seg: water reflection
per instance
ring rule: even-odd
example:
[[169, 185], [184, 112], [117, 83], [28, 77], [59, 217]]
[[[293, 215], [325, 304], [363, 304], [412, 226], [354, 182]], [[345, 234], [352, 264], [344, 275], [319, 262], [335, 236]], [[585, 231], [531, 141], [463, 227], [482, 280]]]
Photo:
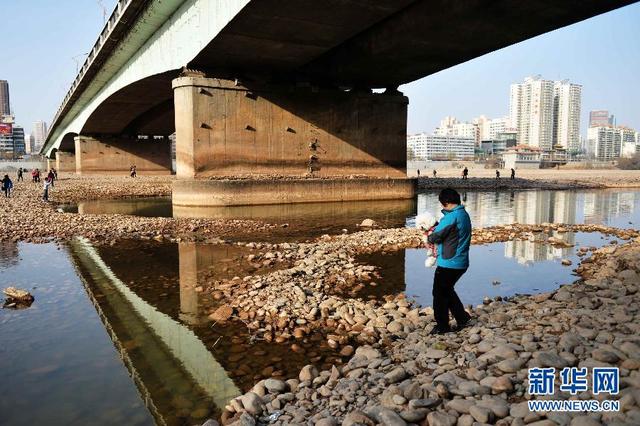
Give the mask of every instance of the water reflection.
[[18, 263], [19, 256], [18, 243], [11, 241], [0, 241], [0, 267], [7, 267], [15, 265]]
[[[628, 227], [628, 221], [637, 221], [638, 203], [637, 191], [603, 190], [581, 191], [537, 191], [501, 192], [462, 192], [462, 199], [472, 219], [473, 227], [486, 227], [513, 223], [536, 224], [547, 222], [572, 224], [581, 223], [601, 223], [615, 226]], [[418, 194], [418, 213], [427, 212], [438, 215], [440, 208], [436, 192]]]
[[[555, 290], [559, 285], [572, 283], [576, 278], [573, 274], [572, 267], [562, 265], [561, 259], [569, 259], [574, 266], [580, 261], [576, 250], [581, 246], [601, 246], [616, 238], [609, 238], [597, 233], [553, 233], [546, 235], [540, 234], [535, 241], [522, 241], [490, 244], [481, 246], [473, 245], [470, 251], [471, 264], [468, 270], [456, 286], [462, 301], [466, 304], [480, 304], [484, 297], [509, 296], [516, 294], [527, 294]], [[384, 254], [378, 253], [359, 257], [358, 260], [379, 266], [384, 284], [375, 295], [396, 294], [403, 291], [424, 306], [432, 304], [431, 293], [434, 269], [425, 267], [426, 251], [422, 249], [408, 249], [396, 254]], [[570, 244], [575, 244], [575, 247], [554, 247], [542, 242], [551, 236], [561, 239]], [[367, 297], [370, 293], [361, 293], [360, 297]]]

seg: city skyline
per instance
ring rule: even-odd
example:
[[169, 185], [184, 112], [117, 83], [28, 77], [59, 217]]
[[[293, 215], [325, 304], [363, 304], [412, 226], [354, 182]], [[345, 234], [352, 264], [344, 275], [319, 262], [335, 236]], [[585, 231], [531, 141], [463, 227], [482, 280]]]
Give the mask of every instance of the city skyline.
[[[408, 134], [434, 130], [442, 116], [453, 115], [465, 121], [481, 115], [493, 118], [508, 116], [509, 85], [530, 75], [541, 74], [550, 79], [557, 80], [570, 79], [584, 86], [581, 126], [583, 137], [588, 126], [588, 111], [604, 109], [616, 112], [617, 123], [640, 129], [640, 106], [631, 101], [640, 97], [635, 71], [640, 64], [640, 33], [635, 23], [640, 19], [640, 4], [634, 4], [499, 50], [400, 87], [410, 98], [408, 125]], [[12, 87], [12, 106], [18, 122], [25, 126], [25, 131], [31, 134], [33, 123], [40, 120], [50, 122], [76, 73], [76, 61], [84, 61], [83, 54], [90, 49], [103, 26], [102, 10], [96, 4], [52, 4], [42, 0], [35, 0], [36, 5], [17, 2], [5, 6], [6, 13], [15, 17], [0, 28], [0, 35], [7, 39], [15, 39], [12, 34], [25, 34], [20, 43], [9, 43], [7, 55], [14, 57], [37, 51], [38, 55], [27, 55], [20, 67], [1, 67], [0, 78], [7, 80]], [[73, 18], [77, 25], [62, 28], [57, 24], [62, 19]], [[115, 0], [102, 2], [110, 14], [115, 4]], [[42, 63], [47, 63], [47, 79], [40, 76]], [[589, 55], [595, 52], [605, 57], [595, 62]], [[26, 32], [20, 17], [24, 17], [27, 24]], [[88, 37], [76, 37], [79, 32]]]

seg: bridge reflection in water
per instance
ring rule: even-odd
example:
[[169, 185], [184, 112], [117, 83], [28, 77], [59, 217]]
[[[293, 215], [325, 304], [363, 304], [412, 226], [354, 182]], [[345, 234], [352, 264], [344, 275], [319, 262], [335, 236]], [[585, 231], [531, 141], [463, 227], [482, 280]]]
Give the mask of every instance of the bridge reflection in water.
[[212, 324], [206, 315], [219, 305], [211, 295], [201, 296], [204, 283], [231, 277], [263, 273], [273, 270], [265, 267], [256, 269], [246, 258], [254, 250], [232, 244], [166, 243], [135, 241], [122, 241], [113, 246], [107, 245], [94, 246], [86, 240], [76, 239], [70, 245], [70, 252], [90, 298], [137, 386], [145, 403], [159, 424], [194, 424], [208, 416], [217, 415], [229, 399], [251, 388], [256, 381], [273, 376], [285, 379], [297, 376], [302, 366], [312, 363], [326, 369], [344, 362], [337, 349], [330, 348], [321, 332], [315, 332], [293, 342], [276, 343], [259, 339], [252, 335], [242, 321]]
[[[158, 310], [130, 289], [109, 267], [102, 259], [96, 249], [86, 240], [76, 239], [69, 245], [88, 294], [109, 334], [136, 384], [145, 403], [159, 424], [178, 424], [180, 417], [204, 418], [225, 405], [228, 400], [240, 394], [240, 390], [202, 342], [189, 328]], [[187, 313], [197, 318], [197, 304], [193, 304], [192, 286], [185, 291], [185, 303], [180, 306], [196, 309]]]

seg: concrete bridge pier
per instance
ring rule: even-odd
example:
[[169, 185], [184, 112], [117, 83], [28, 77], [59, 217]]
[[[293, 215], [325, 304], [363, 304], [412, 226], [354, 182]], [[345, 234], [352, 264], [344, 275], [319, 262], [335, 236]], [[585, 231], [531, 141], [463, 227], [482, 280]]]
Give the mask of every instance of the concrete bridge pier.
[[58, 172], [63, 172], [76, 173], [76, 161], [75, 154], [72, 152], [57, 151], [55, 161], [55, 167]]
[[171, 174], [171, 153], [170, 142], [168, 138], [158, 139], [140, 139], [135, 137], [113, 136], [93, 136], [79, 135], [74, 138], [75, 148], [75, 169], [78, 174], [128, 174], [132, 165], [136, 165], [138, 174], [159, 175]]
[[377, 94], [366, 91], [332, 89], [311, 87], [246, 84], [220, 79], [191, 76], [173, 79], [176, 128], [176, 163], [178, 180], [173, 185], [173, 205], [192, 206], [217, 206], [410, 198], [414, 197], [414, 182], [406, 178], [406, 123], [408, 99], [397, 91]]

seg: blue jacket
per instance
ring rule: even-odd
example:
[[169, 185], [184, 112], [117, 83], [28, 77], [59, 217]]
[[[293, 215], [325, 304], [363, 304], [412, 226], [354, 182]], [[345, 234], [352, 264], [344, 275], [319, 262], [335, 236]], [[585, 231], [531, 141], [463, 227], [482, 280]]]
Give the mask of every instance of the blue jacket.
[[469, 265], [469, 249], [471, 238], [471, 230], [472, 228], [470, 218], [463, 205], [459, 205], [451, 210], [442, 210], [443, 216], [439, 223], [434, 230], [428, 237], [429, 242], [438, 245], [437, 266], [455, 269], [466, 269]]

